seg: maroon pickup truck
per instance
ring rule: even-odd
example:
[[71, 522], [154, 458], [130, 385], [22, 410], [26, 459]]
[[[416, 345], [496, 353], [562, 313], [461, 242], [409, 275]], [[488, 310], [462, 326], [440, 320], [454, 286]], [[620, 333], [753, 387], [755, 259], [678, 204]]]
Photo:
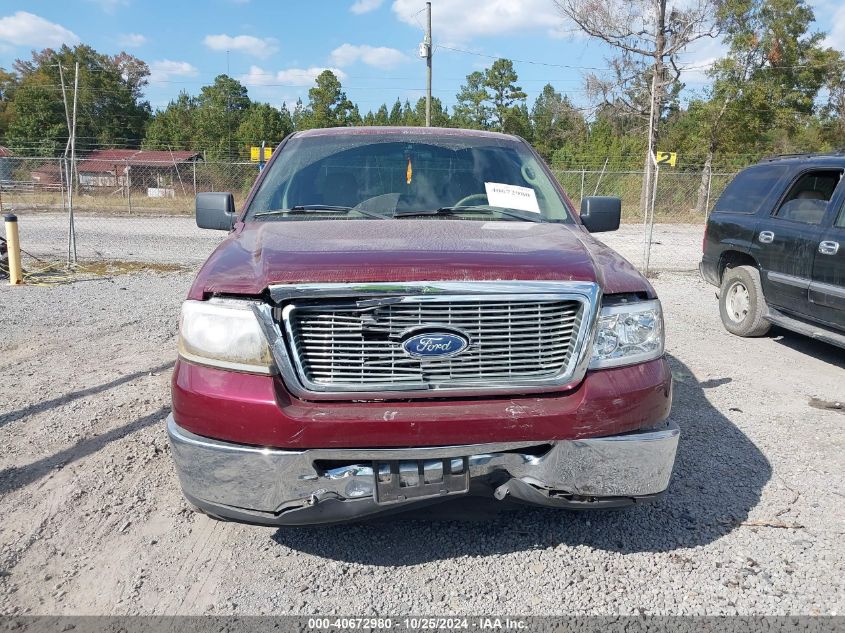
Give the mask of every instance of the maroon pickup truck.
[[198, 509], [214, 517], [260, 524], [289, 525], [342, 521], [410, 508], [462, 495], [483, 495], [560, 508], [603, 508], [650, 500], [668, 488], [680, 430], [670, 421], [671, 375], [665, 358], [662, 310], [652, 286], [624, 259], [590, 235], [619, 227], [621, 203], [618, 198], [584, 198], [579, 215], [536, 151], [518, 137], [477, 131], [425, 128], [343, 128], [295, 133], [280, 145], [257, 180], [240, 214], [230, 193], [199, 193], [196, 205], [198, 226], [231, 231], [199, 271], [180, 316], [179, 357], [172, 380], [172, 413], [167, 424], [174, 459], [185, 496]]

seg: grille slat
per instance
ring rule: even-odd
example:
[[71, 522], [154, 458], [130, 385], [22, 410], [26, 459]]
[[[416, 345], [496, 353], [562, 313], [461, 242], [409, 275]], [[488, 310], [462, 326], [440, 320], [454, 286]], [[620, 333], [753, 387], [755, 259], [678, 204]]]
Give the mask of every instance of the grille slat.
[[[568, 343], [560, 343], [544, 349], [521, 353], [512, 352], [509, 348], [493, 348], [484, 350], [484, 359], [503, 358], [533, 358], [539, 354], [544, 356], [553, 355], [564, 356], [568, 348]], [[374, 350], [367, 350], [367, 358], [394, 358], [403, 359], [407, 358], [404, 354], [385, 347]], [[317, 348], [310, 347], [305, 350], [309, 356], [318, 357], [334, 356], [337, 351], [358, 351], [358, 348], [354, 349], [350, 348], [342, 349], [326, 347]], [[472, 353], [479, 351], [470, 349], [462, 353], [461, 358], [472, 358], [479, 355]], [[348, 362], [359, 364], [359, 361], [350, 359]], [[456, 358], [451, 362], [459, 362]], [[345, 362], [339, 360], [335, 362]]]
[[[298, 361], [297, 367], [306, 382], [350, 390], [370, 388], [374, 385], [394, 385], [409, 389], [425, 388], [430, 384], [447, 385], [452, 381], [466, 382], [496, 380], [511, 380], [516, 388], [519, 380], [555, 379], [567, 371], [581, 325], [584, 308], [580, 300], [531, 300], [515, 297], [513, 301], [452, 301], [444, 297], [434, 301], [405, 301], [360, 309], [353, 301], [329, 300], [293, 306], [288, 315], [289, 343]], [[447, 358], [415, 359], [405, 353], [401, 346], [402, 335], [410, 328], [447, 326], [464, 332], [470, 340], [470, 346], [459, 355]]]
[[[574, 330], [575, 323], [562, 324], [564, 325], [545, 328], [536, 328], [526, 327], [521, 329], [518, 333], [511, 336], [504, 330], [498, 330], [463, 328], [458, 328], [476, 339], [483, 336], [486, 340], [509, 339], [513, 337], [532, 338], [546, 338], [557, 337], [562, 333]], [[329, 333], [299, 332], [296, 337], [299, 341], [308, 342], [313, 341], [347, 339], [353, 340], [357, 343], [363, 337], [369, 336], [372, 342], [377, 342], [376, 336], [380, 336], [386, 340], [388, 336], [394, 336], [395, 341], [397, 334], [388, 330], [366, 328], [355, 331], [346, 331], [342, 334], [337, 333], [333, 336]], [[455, 328], [459, 326], [449, 323], [449, 327]], [[407, 329], [403, 327], [399, 331]], [[431, 326], [436, 327], [437, 323]]]

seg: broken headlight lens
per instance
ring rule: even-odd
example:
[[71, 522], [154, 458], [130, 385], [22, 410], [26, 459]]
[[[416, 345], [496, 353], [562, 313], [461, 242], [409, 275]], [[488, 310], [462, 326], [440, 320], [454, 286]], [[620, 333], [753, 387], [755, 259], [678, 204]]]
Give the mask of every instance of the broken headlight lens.
[[663, 355], [664, 349], [664, 337], [662, 311], [659, 300], [646, 301], [613, 305], [602, 308], [598, 322], [590, 365], [590, 369], [596, 369], [621, 366], [653, 360]]
[[191, 362], [232, 370], [266, 374], [274, 373], [275, 369], [269, 346], [256, 317], [251, 308], [252, 302], [227, 299], [212, 299], [208, 301], [187, 300], [183, 303], [179, 331], [179, 356]]

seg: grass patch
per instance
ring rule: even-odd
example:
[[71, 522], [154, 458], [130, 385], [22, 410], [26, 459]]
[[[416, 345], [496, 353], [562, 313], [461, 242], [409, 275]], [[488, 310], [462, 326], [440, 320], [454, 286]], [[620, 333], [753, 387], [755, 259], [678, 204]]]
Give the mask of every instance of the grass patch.
[[69, 265], [65, 262], [40, 260], [25, 267], [23, 273], [24, 285], [53, 285], [73, 283], [117, 276], [144, 273], [164, 273], [187, 272], [192, 268], [181, 264], [165, 263], [157, 263], [121, 260], [106, 260], [84, 261]]

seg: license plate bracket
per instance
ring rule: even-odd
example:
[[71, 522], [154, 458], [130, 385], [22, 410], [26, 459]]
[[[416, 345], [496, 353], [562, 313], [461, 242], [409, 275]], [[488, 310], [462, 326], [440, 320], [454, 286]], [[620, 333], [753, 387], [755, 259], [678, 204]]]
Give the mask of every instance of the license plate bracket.
[[373, 462], [375, 501], [381, 505], [396, 503], [419, 499], [442, 497], [467, 493], [469, 488], [469, 457], [464, 457], [427, 460], [405, 460], [377, 461]]

